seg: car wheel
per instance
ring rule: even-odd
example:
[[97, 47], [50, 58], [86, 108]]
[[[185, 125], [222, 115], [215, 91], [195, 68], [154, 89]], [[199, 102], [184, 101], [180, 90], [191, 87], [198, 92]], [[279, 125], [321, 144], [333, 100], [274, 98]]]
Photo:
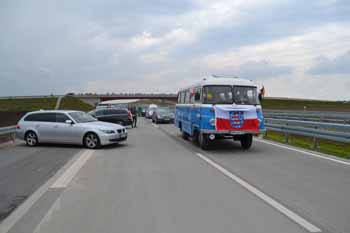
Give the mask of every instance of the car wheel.
[[34, 146], [38, 145], [38, 138], [35, 132], [31, 131], [27, 132], [25, 137], [26, 145], [30, 146]]
[[208, 149], [209, 143], [208, 137], [207, 134], [201, 133], [199, 133], [198, 138], [198, 143], [201, 149], [205, 150]]
[[240, 140], [241, 144], [241, 147], [246, 150], [247, 150], [251, 147], [253, 140], [253, 136], [250, 134], [244, 134], [246, 135], [242, 135]]
[[98, 137], [95, 133], [87, 133], [84, 138], [84, 144], [87, 148], [92, 149], [96, 149], [100, 147], [100, 141]]

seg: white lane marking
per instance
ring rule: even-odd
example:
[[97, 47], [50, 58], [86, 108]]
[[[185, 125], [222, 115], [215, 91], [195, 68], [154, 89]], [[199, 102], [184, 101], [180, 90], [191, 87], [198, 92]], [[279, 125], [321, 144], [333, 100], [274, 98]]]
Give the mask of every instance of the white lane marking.
[[310, 152], [294, 148], [287, 146], [282, 145], [267, 141], [266, 140], [256, 139], [256, 141], [271, 145], [282, 148], [298, 152], [305, 154], [310, 155], [314, 157], [315, 157], [327, 160], [339, 163], [346, 165], [350, 165], [350, 162], [347, 162], [340, 160], [325, 156], [320, 155]]
[[83, 151], [80, 150], [79, 152], [74, 155], [72, 159], [71, 159], [62, 167], [56, 172], [56, 174], [47, 181], [41, 186], [32, 194], [5, 219], [0, 223], [0, 233], [8, 233], [17, 222], [22, 219], [23, 216], [28, 213], [28, 212], [33, 205], [48, 191], [50, 187], [65, 170], [78, 159]]
[[249, 191], [268, 204], [289, 218], [298, 224], [306, 229], [310, 232], [321, 232], [321, 229], [317, 227], [303, 218], [276, 201], [261, 191], [240, 178], [227, 170], [212, 160], [203, 155], [199, 153], [196, 153], [197, 156], [218, 170], [226, 176], [236, 182]]
[[155, 128], [159, 128], [159, 126], [153, 123], [152, 124]]
[[92, 155], [94, 151], [92, 150], [85, 150], [80, 156], [66, 171], [62, 174], [50, 188], [64, 188], [68, 186], [68, 185], [74, 177], [88, 160], [89, 160]]

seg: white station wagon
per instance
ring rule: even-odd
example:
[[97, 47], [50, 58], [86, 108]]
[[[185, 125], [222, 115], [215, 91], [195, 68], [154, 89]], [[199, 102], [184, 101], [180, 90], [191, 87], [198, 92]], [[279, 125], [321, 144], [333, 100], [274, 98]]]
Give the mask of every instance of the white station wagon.
[[78, 111], [52, 110], [47, 110], [43, 111], [37, 111], [28, 113], [17, 123], [17, 137], [26, 141], [27, 146], [34, 146], [40, 143], [52, 143], [75, 144], [83, 145], [91, 149], [99, 148], [101, 146], [119, 142], [127, 139], [128, 133], [126, 129], [121, 125], [99, 121], [84, 112]]

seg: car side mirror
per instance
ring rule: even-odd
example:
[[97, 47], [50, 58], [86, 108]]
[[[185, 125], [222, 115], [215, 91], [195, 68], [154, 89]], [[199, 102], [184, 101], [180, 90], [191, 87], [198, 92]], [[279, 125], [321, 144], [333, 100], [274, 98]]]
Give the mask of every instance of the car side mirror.
[[66, 120], [65, 123], [68, 124], [72, 124], [70, 125], [74, 124], [72, 120]]

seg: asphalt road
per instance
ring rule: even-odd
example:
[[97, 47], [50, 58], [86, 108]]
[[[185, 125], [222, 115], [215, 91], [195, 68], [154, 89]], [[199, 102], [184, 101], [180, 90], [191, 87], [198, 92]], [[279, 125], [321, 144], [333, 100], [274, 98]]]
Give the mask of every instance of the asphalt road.
[[6, 217], [14, 209], [51, 177], [82, 148], [71, 146], [43, 145], [43, 146], [32, 148], [26, 147], [23, 142], [19, 141], [11, 145], [2, 145], [0, 148], [0, 221]]
[[[350, 192], [350, 176], [348, 164], [330, 160], [256, 141], [251, 150], [242, 152], [238, 143], [224, 140], [208, 151], [202, 151], [189, 141], [184, 141], [173, 125], [152, 125], [149, 121], [140, 120], [138, 128], [129, 131], [129, 141], [116, 146], [111, 146], [98, 150], [81, 150], [70, 163], [48, 187], [42, 195], [34, 194], [38, 198], [27, 211], [16, 211], [9, 218], [19, 218], [11, 224], [6, 219], [0, 227], [0, 233], [12, 232], [17, 233], [26, 232], [47, 233], [100, 232], [115, 232], [176, 233], [181, 232], [220, 233], [235, 232], [239, 233], [284, 232], [324, 232], [345, 233], [350, 232], [350, 203], [348, 199]], [[51, 150], [50, 155], [73, 153], [76, 148], [62, 148], [55, 146], [47, 148], [38, 147], [32, 150]], [[15, 146], [16, 151], [24, 148], [20, 146]]]

